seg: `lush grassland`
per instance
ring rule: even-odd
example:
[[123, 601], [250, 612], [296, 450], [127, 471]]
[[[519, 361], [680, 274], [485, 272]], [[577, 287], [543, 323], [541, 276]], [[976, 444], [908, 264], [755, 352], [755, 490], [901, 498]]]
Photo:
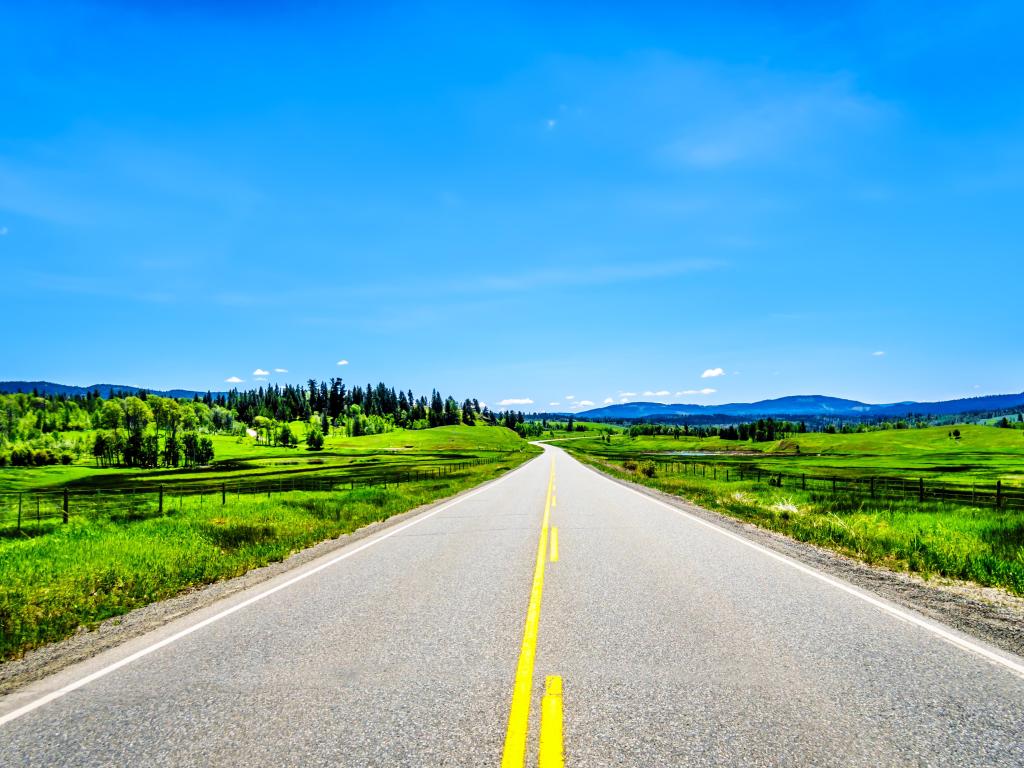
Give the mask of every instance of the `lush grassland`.
[[617, 435], [609, 445], [596, 440], [586, 443], [588, 452], [611, 458], [650, 454], [655, 458], [667, 459], [670, 452], [691, 452], [708, 453], [707, 460], [757, 466], [767, 470], [823, 476], [836, 475], [845, 476], [880, 475], [968, 483], [974, 482], [992, 484], [997, 480], [1012, 486], [1024, 486], [1024, 431], [975, 425], [959, 426], [960, 439], [950, 439], [951, 427], [880, 431], [848, 434], [807, 433], [768, 443], [723, 440], [717, 437], [703, 439], [684, 437], [677, 439], [667, 436], [629, 438]]
[[[0, 658], [9, 658], [37, 646], [67, 636], [79, 626], [89, 626], [188, 588], [235, 576], [309, 546], [499, 476], [539, 452], [508, 429], [485, 427], [447, 427], [413, 432], [396, 432], [354, 439], [332, 438], [325, 451], [314, 454], [303, 449], [265, 448], [242, 442], [212, 469], [162, 474], [183, 489], [209, 478], [281, 477], [298, 468], [328, 474], [367, 465], [412, 468], [464, 464], [464, 468], [438, 478], [328, 492], [288, 491], [271, 495], [229, 495], [222, 506], [219, 495], [167, 495], [164, 515], [153, 515], [153, 501], [147, 497], [145, 514], [73, 514], [68, 524], [49, 523], [40, 535], [11, 534], [0, 538]], [[112, 477], [132, 486], [151, 481], [148, 476], [161, 471], [96, 470], [74, 466], [4, 470], [0, 473], [26, 473], [28, 488], [72, 482], [109, 486]], [[309, 458], [323, 460], [324, 464], [305, 464]], [[488, 463], [472, 464], [473, 459], [486, 459]], [[362, 477], [373, 480], [369, 469]]]
[[[450, 426], [416, 431], [397, 430], [383, 434], [351, 438], [333, 435], [328, 437], [322, 451], [309, 451], [304, 444], [288, 448], [258, 444], [254, 438], [213, 435], [216, 461], [210, 466], [192, 469], [150, 469], [98, 468], [88, 459], [66, 466], [0, 468], [0, 493], [23, 491], [51, 491], [68, 485], [77, 490], [104, 489], [165, 485], [169, 488], [180, 485], [192, 485], [199, 481], [212, 486], [224, 482], [280, 480], [293, 476], [306, 477], [374, 473], [385, 467], [398, 471], [415, 467], [436, 466], [464, 459], [500, 456], [510, 451], [522, 450], [524, 443], [515, 433], [503, 427]], [[301, 438], [305, 437], [301, 422], [293, 422], [293, 432]]]
[[[709, 457], [727, 467], [743, 461], [791, 472], [901, 475], [966, 478], [980, 482], [1020, 481], [1024, 448], [1021, 432], [981, 426], [961, 428], [961, 441], [950, 441], [947, 428], [841, 435], [800, 435], [800, 455], [782, 442], [770, 444], [732, 443], [715, 439], [704, 441], [666, 438], [616, 438], [609, 444], [596, 440], [566, 442], [562, 445], [580, 458], [604, 470], [689, 499], [705, 507], [886, 567], [969, 580], [1024, 594], [1024, 511], [904, 499], [871, 498], [737, 480], [733, 471], [730, 481], [686, 474], [656, 472], [653, 477], [625, 468], [644, 464], [666, 451], [730, 451], [759, 449], [757, 457], [720, 455]], [[702, 461], [698, 456], [682, 459]]]

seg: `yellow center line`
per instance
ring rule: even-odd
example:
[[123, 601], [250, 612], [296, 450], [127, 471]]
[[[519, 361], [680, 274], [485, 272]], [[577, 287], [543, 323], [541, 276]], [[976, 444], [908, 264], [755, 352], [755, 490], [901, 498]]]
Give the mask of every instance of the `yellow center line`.
[[537, 551], [531, 594], [527, 612], [522, 643], [515, 679], [501, 766], [505, 768], [524, 768], [532, 692], [533, 675], [540, 616], [552, 497], [555, 469], [552, 459], [544, 511]]
[[564, 768], [563, 729], [562, 679], [558, 676], [547, 676], [546, 681], [546, 691], [542, 701], [538, 768]]
[[551, 529], [550, 550], [550, 562], [557, 562], [559, 557], [558, 536], [558, 528], [553, 526]]

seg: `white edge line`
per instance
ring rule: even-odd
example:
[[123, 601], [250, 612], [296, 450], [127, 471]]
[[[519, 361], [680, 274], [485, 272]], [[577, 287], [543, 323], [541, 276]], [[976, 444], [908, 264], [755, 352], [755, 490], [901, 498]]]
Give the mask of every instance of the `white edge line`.
[[485, 486], [471, 491], [406, 523], [402, 524], [315, 567], [245, 600], [113, 663], [28, 703], [0, 717], [0, 727], [146, 656], [228, 616], [260, 601], [391, 537], [425, 521], [501, 483], [526, 468], [534, 460], [530, 460], [511, 472]]
[[595, 469], [573, 458], [577, 463], [600, 477], [683, 517], [740, 543], [798, 571], [836, 588], [873, 606], [898, 619], [923, 629], [955, 646], [978, 655], [993, 663], [1004, 667], [1024, 679], [1024, 665], [951, 632], [940, 626], [875, 597], [854, 586], [841, 582], [814, 569], [681, 509], [614, 480]]

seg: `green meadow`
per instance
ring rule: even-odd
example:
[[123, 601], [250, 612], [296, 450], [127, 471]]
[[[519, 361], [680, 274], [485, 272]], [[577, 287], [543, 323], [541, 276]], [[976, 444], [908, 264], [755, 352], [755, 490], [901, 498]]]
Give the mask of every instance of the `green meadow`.
[[[504, 427], [452, 426], [351, 438], [330, 436], [323, 451], [257, 445], [253, 439], [215, 436], [217, 459], [211, 467], [188, 470], [97, 469], [86, 464], [0, 469], [8, 512], [0, 544], [0, 659], [8, 658], [149, 603], [280, 560], [301, 549], [496, 478], [540, 452]], [[37, 530], [27, 523], [20, 532], [11, 528], [12, 503], [20, 491], [29, 507], [34, 490], [49, 491], [67, 486], [78, 489], [102, 489], [106, 504], [72, 512], [66, 525], [52, 516]], [[298, 477], [329, 479], [359, 477], [354, 487], [339, 483], [330, 491], [291, 491], [287, 480]], [[218, 485], [228, 483], [278, 482], [272, 494], [227, 493], [222, 504]], [[154, 488], [165, 486], [164, 512], [157, 515]], [[140, 488], [143, 495], [108, 492]], [[394, 483], [397, 472], [405, 472], [405, 483]], [[195, 494], [197, 488], [211, 488], [210, 494]]]
[[[1019, 487], [1024, 479], [1024, 432], [971, 425], [844, 434], [800, 434], [791, 439], [762, 443], [690, 438], [613, 436], [609, 443], [597, 438], [559, 443], [575, 456], [607, 472], [687, 499], [705, 507], [887, 568], [967, 580], [1024, 594], [1024, 510], [908, 498], [871, 498], [861, 494], [833, 494], [821, 486], [804, 490], [792, 483], [779, 488], [765, 481], [739, 480], [737, 468], [759, 468], [766, 472], [805, 473], [811, 477], [901, 477], [991, 486], [998, 480], [1010, 487]], [[713, 465], [717, 476], [672, 471], [671, 461]], [[950, 437], [951, 429], [960, 429], [960, 439]]]

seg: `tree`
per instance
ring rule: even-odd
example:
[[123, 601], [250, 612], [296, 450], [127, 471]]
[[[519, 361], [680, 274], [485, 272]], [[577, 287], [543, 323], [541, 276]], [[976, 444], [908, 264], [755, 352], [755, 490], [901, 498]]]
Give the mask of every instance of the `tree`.
[[324, 435], [319, 426], [313, 426], [307, 433], [306, 441], [307, 445], [310, 450], [322, 450], [324, 443]]
[[289, 425], [286, 423], [281, 426], [278, 438], [279, 443], [284, 447], [289, 447], [296, 444], [296, 441]]

